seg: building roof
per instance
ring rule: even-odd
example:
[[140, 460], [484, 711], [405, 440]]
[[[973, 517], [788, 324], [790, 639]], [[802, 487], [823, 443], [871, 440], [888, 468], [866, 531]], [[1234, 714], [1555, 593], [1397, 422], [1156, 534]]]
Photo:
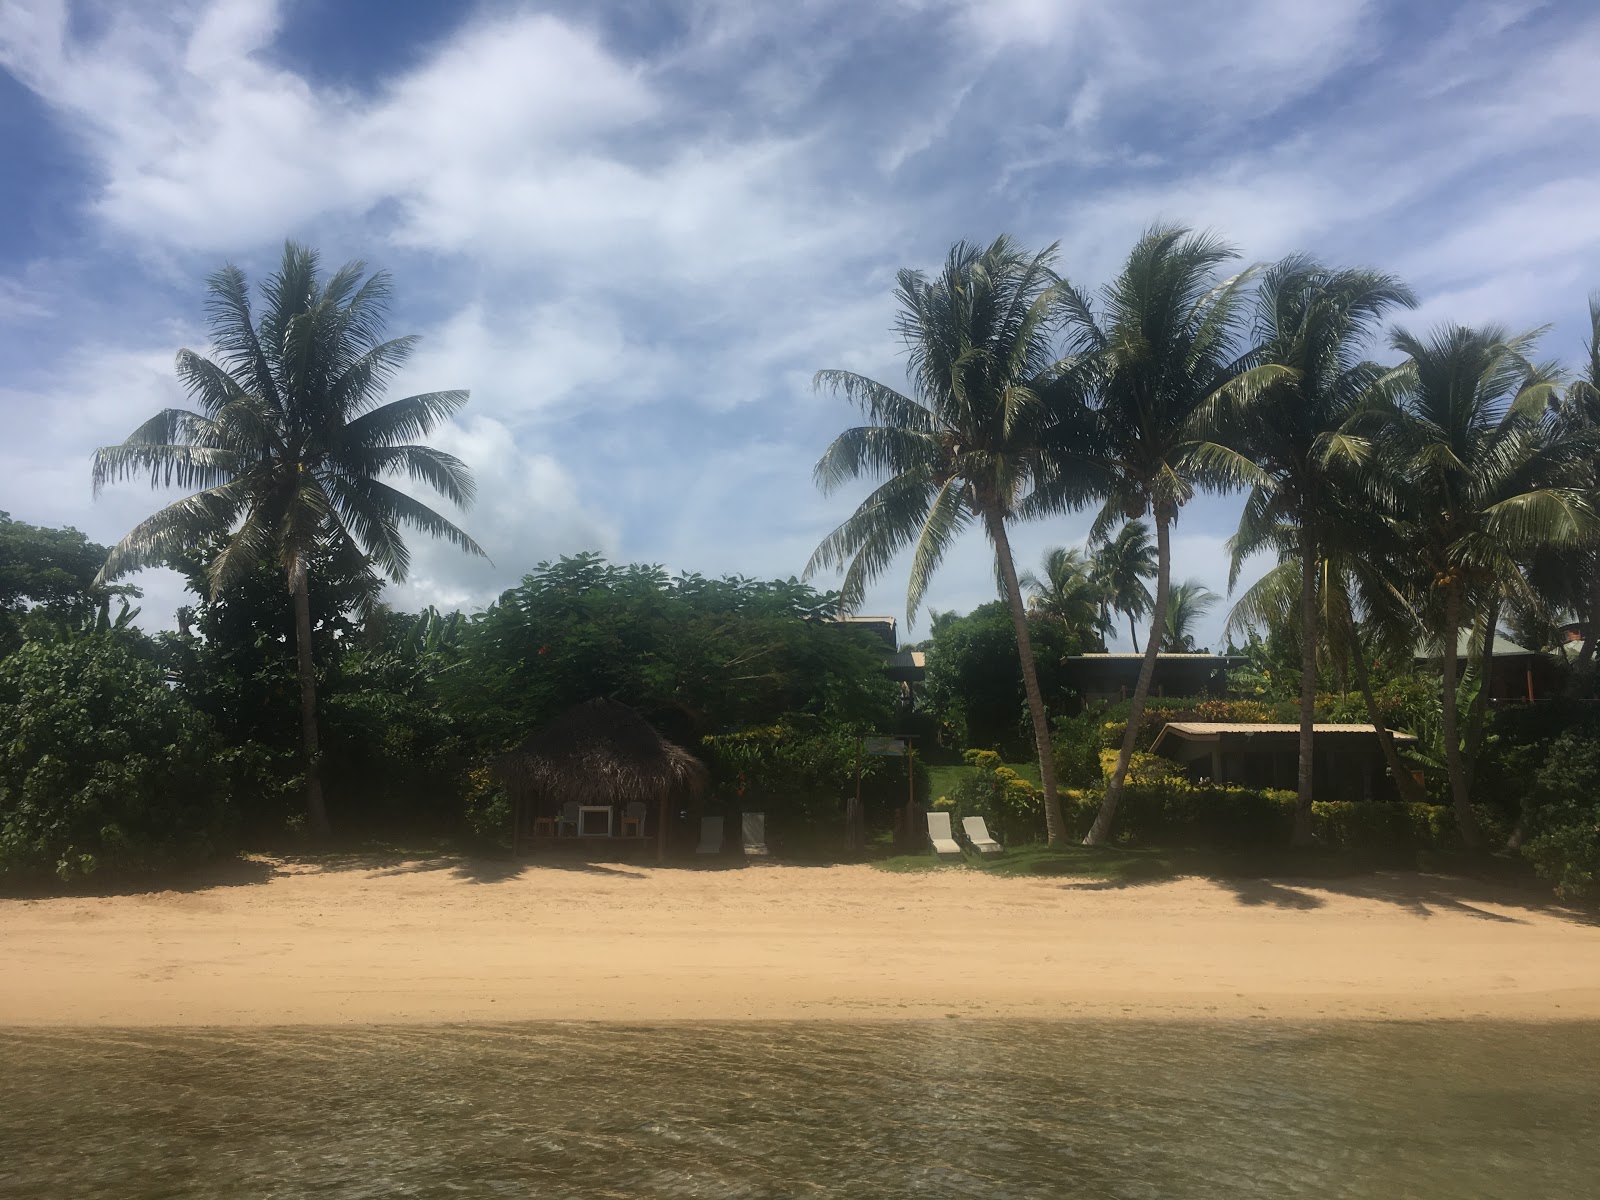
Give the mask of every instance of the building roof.
[[869, 628], [878, 634], [885, 642], [891, 651], [896, 650], [898, 646], [897, 621], [893, 616], [847, 615], [838, 615], [833, 618], [834, 622]]
[[569, 801], [597, 804], [638, 801], [650, 803], [670, 794], [699, 796], [708, 784], [708, 770], [693, 754], [663, 738], [635, 709], [609, 699], [595, 699], [574, 707], [494, 761], [494, 772], [516, 799], [540, 797], [551, 803]]
[[[1168, 735], [1189, 740], [1214, 740], [1224, 735], [1298, 735], [1301, 726], [1295, 723], [1183, 722], [1167, 722], [1151, 746], [1154, 751]], [[1369, 723], [1317, 723], [1312, 726], [1315, 737], [1340, 736], [1376, 736], [1376, 727]], [[1412, 735], [1392, 730], [1393, 739], [1402, 742], [1413, 742], [1417, 739]]]
[[[1158, 652], [1157, 660], [1207, 660], [1232, 661], [1244, 657], [1214, 654], [1209, 652]], [[1144, 652], [1090, 652], [1067, 657], [1069, 661], [1077, 659], [1098, 660], [1143, 660]]]
[[[1519, 645], [1497, 633], [1493, 639], [1492, 657], [1516, 657], [1521, 656], [1536, 657], [1537, 653]], [[1459, 630], [1457, 645], [1457, 658], [1468, 658], [1474, 635], [1471, 630]], [[1427, 643], [1419, 642], [1414, 651], [1417, 660], [1421, 661], [1440, 658], [1440, 654]]]

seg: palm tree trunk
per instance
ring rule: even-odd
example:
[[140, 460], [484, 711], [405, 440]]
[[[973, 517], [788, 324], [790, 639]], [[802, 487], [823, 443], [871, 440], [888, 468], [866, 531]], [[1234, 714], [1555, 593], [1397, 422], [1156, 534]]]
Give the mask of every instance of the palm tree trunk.
[[1502, 599], [1496, 595], [1490, 602], [1485, 615], [1485, 633], [1479, 661], [1479, 689], [1470, 710], [1464, 749], [1464, 769], [1469, 795], [1474, 784], [1477, 764], [1482, 745], [1484, 728], [1490, 697], [1491, 676], [1493, 661], [1493, 645]]
[[1457, 649], [1461, 619], [1461, 592], [1459, 582], [1450, 582], [1445, 599], [1445, 625], [1443, 643], [1441, 700], [1442, 704], [1442, 730], [1446, 762], [1454, 809], [1463, 843], [1468, 849], [1476, 849], [1480, 842], [1475, 817], [1470, 804], [1470, 795], [1460, 741], [1457, 701]]
[[1301, 639], [1302, 651], [1299, 721], [1297, 800], [1291, 842], [1292, 847], [1309, 847], [1313, 841], [1312, 815], [1314, 766], [1314, 728], [1318, 618], [1316, 598], [1316, 579], [1317, 565], [1315, 540], [1302, 521]]
[[1139, 653], [1139, 648], [1137, 640], [1137, 634], [1134, 615], [1131, 610], [1128, 614], [1130, 627], [1130, 636], [1134, 653]]
[[298, 671], [301, 690], [301, 714], [305, 767], [308, 831], [313, 840], [325, 840], [331, 832], [326, 812], [321, 784], [319, 733], [316, 709], [316, 685], [313, 660], [308, 580], [304, 562], [298, 559], [287, 572], [295, 615]]
[[1390, 731], [1382, 719], [1377, 706], [1363, 649], [1357, 641], [1352, 659], [1359, 689], [1387, 766], [1402, 800], [1406, 803], [1426, 803], [1426, 793], [1418, 784], [1412, 772], [1403, 764]]
[[1130, 706], [1128, 721], [1119, 755], [1099, 812], [1082, 844], [1094, 846], [1102, 845], [1108, 837], [1131, 762], [1166, 622], [1171, 573], [1169, 516], [1158, 508], [1154, 515], [1157, 535], [1157, 583], [1147, 644]]
[[990, 511], [985, 516], [1003, 579], [1013, 620], [1025, 690], [1032, 720], [1043, 788], [1047, 841], [1054, 844], [1065, 837], [1065, 827], [1057, 790], [1050, 733], [1038, 677], [1026, 612], [1003, 518]]

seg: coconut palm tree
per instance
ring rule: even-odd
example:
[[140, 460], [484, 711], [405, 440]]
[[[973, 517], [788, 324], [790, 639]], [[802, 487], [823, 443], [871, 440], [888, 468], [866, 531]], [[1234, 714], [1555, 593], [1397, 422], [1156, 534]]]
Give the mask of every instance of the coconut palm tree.
[[[1399, 399], [1389, 450], [1398, 459], [1390, 477], [1403, 481], [1392, 500], [1409, 537], [1412, 560], [1428, 584], [1423, 610], [1442, 664], [1442, 734], [1454, 808], [1464, 842], [1474, 848], [1480, 840], [1470, 801], [1471, 776], [1459, 722], [1458, 651], [1462, 630], [1477, 625], [1485, 630], [1485, 663], [1505, 591], [1526, 586], [1519, 565], [1542, 548], [1581, 549], [1591, 541], [1596, 522], [1582, 489], [1581, 461], [1572, 442], [1561, 439], [1547, 410], [1559, 373], [1529, 360], [1538, 332], [1512, 337], [1501, 328], [1446, 325], [1423, 339], [1397, 328], [1391, 344], [1410, 358], [1410, 385]], [[1481, 716], [1469, 716], [1469, 735]]]
[[1286, 368], [1284, 376], [1272, 385], [1254, 391], [1228, 414], [1238, 445], [1261, 469], [1265, 477], [1250, 491], [1232, 547], [1231, 590], [1245, 558], [1264, 548], [1282, 548], [1287, 538], [1300, 565], [1298, 637], [1302, 655], [1301, 666], [1298, 794], [1292, 844], [1302, 847], [1311, 843], [1313, 744], [1319, 632], [1317, 574], [1322, 539], [1345, 517], [1332, 495], [1335, 477], [1358, 469], [1368, 456], [1371, 445], [1351, 428], [1373, 390], [1392, 385], [1402, 374], [1363, 360], [1362, 353], [1385, 313], [1398, 304], [1413, 308], [1416, 298], [1396, 277], [1365, 270], [1331, 270], [1301, 255], [1280, 261], [1264, 273], [1255, 295], [1255, 332], [1259, 360]]
[[1219, 281], [1217, 269], [1236, 258], [1236, 251], [1213, 236], [1174, 226], [1159, 226], [1141, 236], [1116, 278], [1102, 290], [1098, 311], [1087, 294], [1064, 282], [1060, 289], [1060, 315], [1067, 332], [1070, 368], [1063, 374], [1075, 387], [1062, 403], [1070, 413], [1081, 394], [1086, 398], [1090, 426], [1084, 435], [1055, 450], [1056, 468], [1041, 502], [1063, 507], [1094, 491], [1102, 503], [1090, 537], [1099, 541], [1117, 522], [1150, 516], [1156, 537], [1156, 587], [1150, 610], [1151, 630], [1131, 702], [1127, 730], [1103, 803], [1084, 843], [1101, 844], [1108, 835], [1127, 774], [1167, 620], [1170, 586], [1171, 530], [1182, 506], [1203, 486], [1224, 490], [1256, 479], [1259, 474], [1249, 460], [1215, 441], [1219, 409], [1226, 393], [1247, 390], [1279, 375], [1281, 368], [1250, 367], [1235, 352], [1248, 271]]
[[390, 281], [383, 271], [367, 277], [364, 263], [350, 262], [324, 280], [316, 251], [291, 243], [262, 290], [265, 311], [255, 320], [243, 271], [229, 264], [207, 280], [213, 358], [180, 349], [176, 370], [196, 408], [162, 410], [120, 443], [97, 450], [93, 467], [94, 489], [131, 476], [147, 475], [154, 485], [194, 490], [140, 523], [113, 547], [99, 575], [102, 581], [167, 561], [215, 537], [221, 545], [205, 569], [213, 597], [268, 560], [283, 571], [294, 609], [305, 757], [308, 828], [315, 837], [329, 831], [322, 792], [307, 564], [328, 552], [398, 581], [406, 576], [410, 556], [400, 532], [404, 526], [441, 537], [470, 554], [483, 554], [477, 543], [439, 513], [383, 480], [401, 472], [465, 508], [474, 488], [466, 465], [447, 453], [413, 442], [466, 403], [466, 391], [428, 392], [382, 403], [383, 389], [414, 347], [415, 338], [382, 339]]
[[1170, 587], [1166, 618], [1166, 626], [1162, 648], [1164, 652], [1196, 653], [1194, 630], [1199, 621], [1221, 598], [1197, 579], [1190, 579]]
[[[1587, 448], [1583, 480], [1590, 508], [1600, 512], [1600, 291], [1591, 295], [1589, 302], [1590, 330], [1583, 369], [1569, 385], [1557, 409], [1557, 427], [1560, 437]], [[1600, 640], [1600, 548], [1592, 544], [1578, 554], [1563, 556], [1562, 564], [1568, 569], [1557, 576], [1562, 594], [1556, 598], [1557, 606], [1569, 605], [1581, 615], [1585, 629], [1585, 639], [1577, 657], [1578, 678], [1585, 678], [1593, 664], [1596, 645]]]
[[1153, 601], [1146, 580], [1154, 578], [1157, 572], [1156, 551], [1151, 541], [1149, 526], [1144, 520], [1131, 520], [1124, 523], [1115, 537], [1107, 539], [1094, 552], [1091, 570], [1101, 585], [1107, 610], [1127, 616], [1133, 651], [1139, 653], [1136, 620], [1149, 611]]
[[816, 478], [825, 493], [865, 475], [885, 480], [818, 546], [806, 570], [845, 569], [841, 595], [847, 608], [859, 604], [865, 588], [904, 549], [912, 550], [907, 600], [908, 620], [914, 617], [935, 569], [961, 532], [976, 522], [994, 547], [997, 572], [1012, 615], [1040, 763], [1048, 837], [1052, 842], [1064, 836], [1049, 735], [1023, 597], [1006, 529], [1042, 471], [1039, 432], [1046, 418], [1041, 393], [1059, 367], [1050, 337], [1057, 279], [1051, 267], [1055, 247], [1031, 256], [1003, 236], [987, 247], [957, 243], [937, 277], [906, 269], [898, 274], [899, 331], [908, 352], [911, 395], [847, 370], [820, 371], [816, 384], [837, 390], [861, 410], [869, 423], [842, 432], [817, 463]]
[[1053, 547], [1047, 550], [1042, 563], [1042, 576], [1026, 570], [1020, 574], [1020, 585], [1029, 595], [1029, 608], [1034, 613], [1063, 624], [1081, 639], [1100, 644], [1105, 632], [1106, 592], [1092, 571], [1092, 565], [1078, 548]]

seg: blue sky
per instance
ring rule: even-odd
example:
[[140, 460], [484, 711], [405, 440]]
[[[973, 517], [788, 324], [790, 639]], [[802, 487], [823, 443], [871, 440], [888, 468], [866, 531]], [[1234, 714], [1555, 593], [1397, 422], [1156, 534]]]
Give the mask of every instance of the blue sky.
[[[483, 605], [539, 559], [585, 549], [707, 573], [792, 574], [865, 489], [819, 496], [810, 467], [850, 412], [810, 387], [813, 370], [840, 366], [901, 382], [890, 291], [897, 267], [936, 265], [953, 241], [1010, 233], [1031, 246], [1060, 241], [1060, 269], [1080, 284], [1101, 284], [1145, 224], [1165, 218], [1218, 229], [1252, 262], [1297, 250], [1401, 272], [1424, 300], [1410, 327], [1451, 320], [1551, 327], [1545, 353], [1577, 358], [1588, 290], [1600, 286], [1600, 88], [1600, 9], [1582, 0], [1432, 3], [1427, 0], [969, 0], [791, 0], [779, 6], [719, 0], [445, 4], [358, 0], [170, 0], [157, 4], [0, 0], [0, 407], [0, 506], [23, 520], [76, 526], [110, 543], [164, 497], [130, 484], [90, 497], [90, 454], [180, 396], [170, 366], [178, 346], [204, 347], [202, 279], [225, 259], [263, 276], [288, 236], [390, 269], [398, 287], [392, 330], [425, 338], [395, 393], [467, 386], [473, 401], [436, 440], [476, 468], [481, 500], [462, 520], [492, 554], [492, 566], [421, 541], [397, 604]], [[1236, 502], [1205, 499], [1184, 512], [1175, 542], [1176, 571], [1222, 590]], [[955, 551], [928, 594], [933, 608], [965, 608], [994, 596], [987, 548], [976, 533]], [[1087, 516], [1024, 527], [1014, 539], [1025, 566], [1050, 545], [1082, 540]], [[146, 621], [165, 624], [180, 598], [173, 578], [147, 572]], [[869, 598], [868, 610], [904, 614], [904, 573], [891, 573]]]

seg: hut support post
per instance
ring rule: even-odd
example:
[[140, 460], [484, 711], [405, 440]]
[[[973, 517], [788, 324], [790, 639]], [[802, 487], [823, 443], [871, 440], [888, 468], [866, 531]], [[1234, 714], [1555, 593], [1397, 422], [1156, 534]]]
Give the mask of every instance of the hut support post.
[[668, 794], [663, 790], [659, 803], [659, 815], [657, 825], [657, 848], [656, 859], [659, 864], [664, 861], [666, 845], [668, 809]]

